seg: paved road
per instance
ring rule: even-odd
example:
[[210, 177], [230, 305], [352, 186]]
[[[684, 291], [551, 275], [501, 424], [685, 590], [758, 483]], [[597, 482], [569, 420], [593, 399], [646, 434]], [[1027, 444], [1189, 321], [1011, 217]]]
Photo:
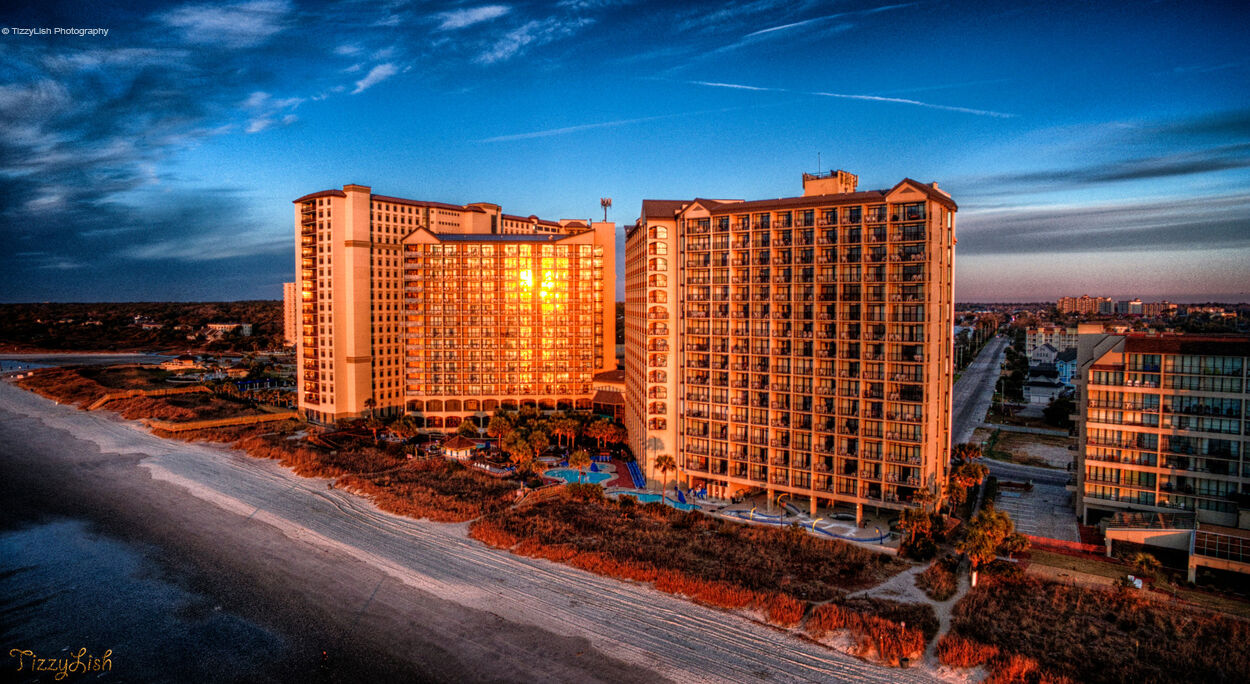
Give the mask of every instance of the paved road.
[[1022, 492], [1000, 489], [995, 506], [1009, 514], [1014, 522], [1017, 531], [1026, 534], [1072, 542], [1080, 542], [1071, 501], [1071, 494], [1062, 486], [1035, 482], [1032, 492]]
[[958, 444], [970, 441], [975, 430], [984, 420], [993, 397], [994, 387], [998, 377], [1003, 355], [1009, 341], [1005, 338], [997, 337], [985, 345], [973, 362], [964, 370], [960, 378], [954, 385], [952, 401], [952, 444]]
[[[933, 675], [919, 669], [903, 670], [876, 666], [733, 614], [711, 610], [637, 584], [617, 581], [542, 560], [524, 558], [489, 548], [465, 536], [465, 526], [428, 523], [385, 514], [356, 496], [326, 488], [324, 480], [299, 478], [271, 461], [248, 458], [223, 449], [157, 439], [130, 422], [59, 406], [0, 382], [0, 415], [28, 416], [41, 421], [47, 430], [64, 430], [77, 439], [94, 442], [103, 453], [146, 454], [141, 461], [153, 478], [185, 487], [188, 493], [255, 523], [271, 525], [293, 540], [348, 554], [414, 590], [458, 605], [467, 611], [487, 611], [509, 624], [530, 625], [571, 637], [585, 638], [597, 651], [679, 682], [779, 681], [934, 682]], [[458, 633], [453, 619], [447, 622], [449, 649], [474, 649], [473, 635]], [[406, 618], [414, 623], [438, 618], [418, 603]], [[371, 603], [360, 610], [364, 618], [385, 608]]]

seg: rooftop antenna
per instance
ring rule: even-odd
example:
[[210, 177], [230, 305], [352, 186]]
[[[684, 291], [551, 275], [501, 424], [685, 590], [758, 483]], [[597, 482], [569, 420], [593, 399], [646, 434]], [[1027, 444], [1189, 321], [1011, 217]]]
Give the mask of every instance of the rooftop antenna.
[[601, 198], [600, 201], [601, 206], [604, 212], [604, 222], [607, 223], [607, 211], [612, 205], [612, 198]]
[[818, 173], [818, 176], [822, 169], [821, 162], [821, 154], [818, 150], [818, 154], [817, 175]]

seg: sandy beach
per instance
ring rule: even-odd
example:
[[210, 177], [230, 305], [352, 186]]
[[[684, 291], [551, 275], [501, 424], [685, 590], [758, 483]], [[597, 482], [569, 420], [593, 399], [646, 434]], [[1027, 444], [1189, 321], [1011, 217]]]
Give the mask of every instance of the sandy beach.
[[489, 549], [465, 536], [465, 526], [411, 520], [384, 513], [357, 497], [327, 488], [324, 480], [300, 478], [275, 465], [220, 447], [163, 440], [114, 415], [60, 406], [0, 381], [0, 486], [6, 527], [48, 516], [87, 518], [110, 534], [156, 546], [223, 608], [285, 636], [291, 651], [269, 667], [265, 678], [294, 680], [316, 669], [322, 650], [334, 666], [327, 680], [524, 681], [613, 682], [812, 681], [931, 682], [929, 672], [878, 667], [738, 616], [707, 609], [645, 587], [599, 577], [576, 569]]

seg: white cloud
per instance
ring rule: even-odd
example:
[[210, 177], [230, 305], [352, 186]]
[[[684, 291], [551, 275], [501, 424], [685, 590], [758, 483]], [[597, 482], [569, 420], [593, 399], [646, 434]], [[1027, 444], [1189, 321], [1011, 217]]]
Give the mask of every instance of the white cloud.
[[272, 126], [274, 122], [272, 119], [266, 117], [262, 117], [251, 120], [245, 130], [249, 134], [261, 132]]
[[509, 13], [512, 8], [502, 5], [487, 5], [478, 7], [445, 12], [436, 15], [441, 19], [440, 30], [453, 30], [462, 28], [501, 17]]
[[294, 96], [293, 98], [275, 99], [268, 93], [263, 91], [255, 91], [240, 105], [244, 108], [252, 110], [254, 114], [245, 128], [246, 133], [257, 133], [265, 130], [277, 124], [288, 125], [297, 120], [296, 116], [291, 112], [306, 100]]
[[177, 68], [181, 60], [187, 59], [187, 51], [174, 49], [126, 48], [98, 50], [92, 49], [45, 56], [43, 62], [52, 71], [75, 71], [97, 69], [107, 67], [139, 67], [153, 65], [159, 65], [166, 69]]
[[163, 23], [180, 31], [186, 41], [199, 44], [216, 44], [234, 48], [252, 47], [260, 44], [283, 29], [291, 9], [288, 0], [249, 0], [245, 2], [220, 5], [207, 4], [199, 5], [188, 5], [166, 12], [158, 17]]
[[507, 142], [547, 137], [596, 129], [622, 126], [682, 117], [710, 114], [715, 114], [744, 109], [742, 106], [718, 109], [671, 113], [644, 117], [597, 122], [521, 133], [501, 135], [478, 140], [474, 142], [485, 143]]
[[357, 94], [377, 84], [398, 73], [398, 68], [392, 63], [384, 63], [373, 67], [364, 78], [356, 82], [356, 86], [352, 93]]
[[242, 104], [243, 107], [254, 109], [263, 106], [269, 99], [269, 94], [262, 91], [255, 91]]
[[946, 111], [998, 118], [1014, 118], [1015, 114], [955, 106], [930, 103], [911, 99], [861, 94], [852, 94], [816, 91], [800, 91], [783, 88], [762, 87], [730, 83], [702, 81], [688, 81], [693, 85], [752, 91], [787, 93], [812, 96], [907, 105]]
[[569, 35], [584, 26], [593, 23], [592, 20], [581, 18], [566, 21], [558, 18], [550, 18], [543, 20], [533, 20], [507, 33], [491, 48], [478, 55], [475, 61], [482, 64], [490, 64], [510, 59], [530, 48], [542, 46]]
[[6, 121], [29, 118], [37, 121], [52, 114], [56, 114], [71, 104], [72, 99], [67, 88], [59, 82], [51, 79], [43, 79], [34, 83], [18, 85], [0, 85], [0, 114], [5, 115]]
[[341, 56], [350, 56], [355, 55], [361, 52], [362, 48], [356, 45], [344, 44], [346, 45], [341, 45], [335, 48], [334, 53]]

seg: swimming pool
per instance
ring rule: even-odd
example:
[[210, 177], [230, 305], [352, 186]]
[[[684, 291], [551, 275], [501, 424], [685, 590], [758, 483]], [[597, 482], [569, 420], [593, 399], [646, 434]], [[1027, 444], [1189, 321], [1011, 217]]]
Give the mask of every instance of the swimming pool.
[[[563, 480], [569, 483], [578, 483], [579, 470], [571, 468], [557, 468], [543, 472], [545, 476]], [[600, 484], [614, 477], [612, 473], [586, 471], [582, 474], [581, 483]]]
[[[661, 501], [661, 495], [649, 493], [638, 494], [625, 492], [617, 496], [631, 496], [637, 499], [641, 503], [652, 503]], [[683, 503], [664, 497], [664, 503], [674, 508], [685, 511], [696, 510], [698, 506], [687, 503]]]

